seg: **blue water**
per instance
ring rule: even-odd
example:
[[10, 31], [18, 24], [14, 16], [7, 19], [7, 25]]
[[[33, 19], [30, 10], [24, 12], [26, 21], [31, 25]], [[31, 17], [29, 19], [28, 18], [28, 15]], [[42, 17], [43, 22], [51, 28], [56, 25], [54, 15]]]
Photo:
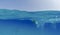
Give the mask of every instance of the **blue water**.
[[30, 20], [20, 20], [16, 19], [13, 19], [9, 20], [0, 20], [0, 35], [60, 35], [60, 22], [56, 23], [56, 28], [53, 28], [53, 24], [51, 23], [45, 23], [44, 26], [43, 30], [40, 26], [40, 28], [37, 28], [35, 22], [33, 22]]
[[36, 29], [36, 24], [33, 24], [35, 23], [30, 20], [20, 20], [14, 19], [16, 20], [10, 19], [12, 20], [0, 20], [0, 35], [37, 35], [39, 33], [37, 27]]
[[[0, 35], [60, 35], [60, 11], [36, 11], [36, 12], [19, 11], [19, 10], [8, 10], [8, 9], [0, 9]], [[37, 21], [39, 23], [36, 25], [36, 22], [35, 21]], [[20, 20], [20, 19], [23, 19], [23, 20]], [[32, 19], [32, 20], [29, 20]], [[56, 20], [56, 19], [58, 19]], [[34, 20], [32, 21], [32, 20]]]

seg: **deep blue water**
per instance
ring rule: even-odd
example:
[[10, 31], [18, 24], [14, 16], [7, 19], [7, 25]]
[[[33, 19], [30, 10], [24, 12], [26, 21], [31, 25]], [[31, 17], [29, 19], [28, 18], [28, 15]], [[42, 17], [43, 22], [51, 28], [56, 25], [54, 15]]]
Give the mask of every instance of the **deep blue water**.
[[54, 28], [52, 23], [46, 23], [44, 24], [44, 28], [43, 29], [41, 28], [37, 28], [35, 22], [33, 22], [30, 20], [20, 20], [16, 19], [13, 19], [9, 20], [0, 20], [0, 35], [60, 35], [60, 22], [56, 23], [56, 28]]

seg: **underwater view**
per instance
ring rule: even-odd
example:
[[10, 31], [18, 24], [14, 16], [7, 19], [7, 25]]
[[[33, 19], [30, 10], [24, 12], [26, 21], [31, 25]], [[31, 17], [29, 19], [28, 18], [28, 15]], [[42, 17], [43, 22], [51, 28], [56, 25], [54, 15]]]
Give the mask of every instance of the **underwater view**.
[[0, 35], [60, 35], [60, 11], [56, 11], [52, 10], [53, 11], [47, 10], [49, 11], [43, 11], [31, 12], [23, 11], [15, 10], [1, 9], [0, 10]]

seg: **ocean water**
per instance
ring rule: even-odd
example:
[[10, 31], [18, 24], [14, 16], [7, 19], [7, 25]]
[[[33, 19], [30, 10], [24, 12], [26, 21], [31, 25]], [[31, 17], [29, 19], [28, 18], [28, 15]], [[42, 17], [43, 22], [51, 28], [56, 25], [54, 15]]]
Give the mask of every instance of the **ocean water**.
[[49, 11], [51, 10], [47, 11], [43, 11], [29, 12], [25, 11], [13, 10], [4, 9], [0, 9], [0, 35], [60, 35], [60, 11]]
[[36, 29], [36, 24], [33, 24], [35, 23], [30, 20], [21, 20], [15, 19], [11, 19], [9, 20], [0, 20], [0, 35], [39, 35], [39, 32], [37, 28]]
[[44, 28], [38, 27], [40, 28], [37, 28], [35, 22], [33, 22], [30, 20], [22, 20], [14, 19], [11, 19], [7, 20], [0, 20], [0, 35], [60, 35], [60, 22], [56, 23], [56, 28], [54, 28], [52, 23], [46, 23], [44, 24]]

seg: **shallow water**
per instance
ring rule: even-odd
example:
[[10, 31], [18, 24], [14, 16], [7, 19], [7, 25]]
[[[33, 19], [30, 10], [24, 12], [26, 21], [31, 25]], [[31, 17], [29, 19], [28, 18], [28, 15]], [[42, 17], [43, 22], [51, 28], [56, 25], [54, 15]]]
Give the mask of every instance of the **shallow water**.
[[16, 20], [10, 19], [12, 20], [0, 20], [0, 35], [60, 35], [60, 22], [56, 23], [56, 27], [55, 29], [52, 23], [46, 23], [44, 24], [44, 28], [41, 27], [37, 28], [35, 22], [33, 22], [30, 20], [20, 20], [14, 19]]

